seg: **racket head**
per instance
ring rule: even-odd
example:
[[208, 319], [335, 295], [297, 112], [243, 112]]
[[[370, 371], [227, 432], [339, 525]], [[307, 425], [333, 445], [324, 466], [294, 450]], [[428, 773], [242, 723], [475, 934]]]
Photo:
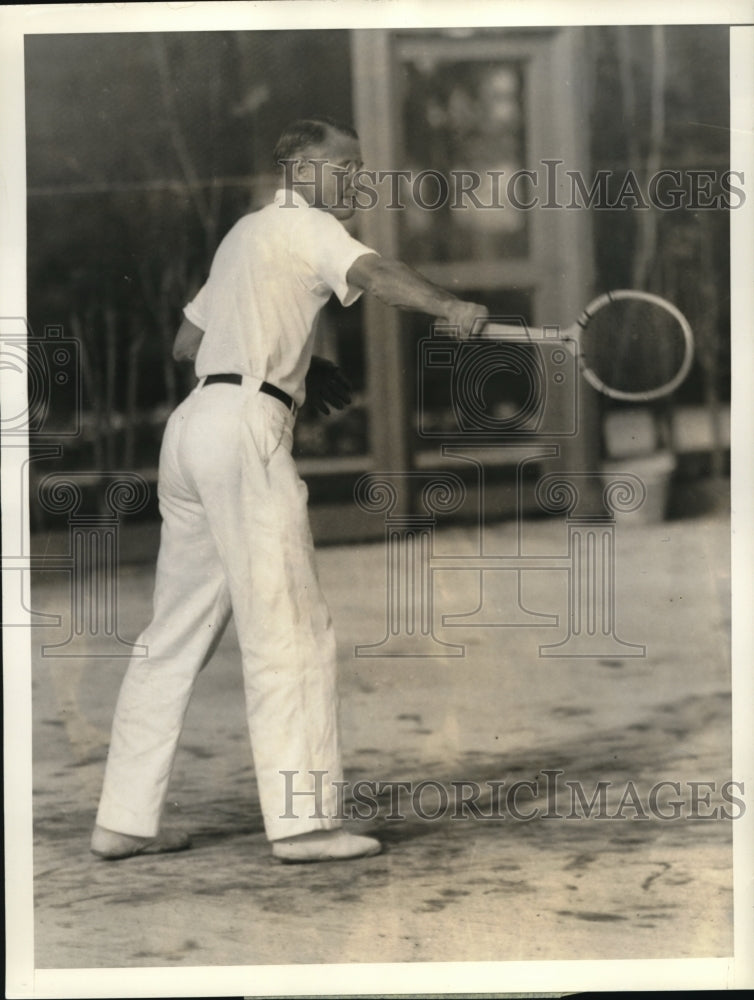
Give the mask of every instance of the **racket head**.
[[670, 302], [654, 294], [636, 290], [613, 290], [598, 297], [589, 304], [578, 319], [575, 331], [580, 369], [585, 379], [597, 390], [613, 399], [632, 402], [645, 402], [661, 398], [673, 392], [687, 377], [693, 360], [694, 343], [692, 330], [684, 315]]

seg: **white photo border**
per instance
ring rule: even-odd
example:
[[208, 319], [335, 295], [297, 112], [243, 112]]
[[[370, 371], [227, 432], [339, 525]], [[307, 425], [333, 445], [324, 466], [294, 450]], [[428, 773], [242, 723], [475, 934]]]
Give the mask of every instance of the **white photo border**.
[[[754, 529], [751, 514], [754, 491], [754, 412], [751, 374], [754, 370], [754, 286], [754, 200], [750, 179], [754, 174], [754, 35], [750, 1], [617, 0], [601, 5], [581, 0], [508, 0], [501, 2], [442, 0], [281, 0], [275, 3], [135, 3], [2, 6], [0, 15], [0, 316], [26, 316], [25, 253], [24, 35], [43, 33], [353, 28], [452, 26], [545, 25], [641, 24], [725, 24], [731, 26], [731, 167], [746, 174], [747, 202], [731, 215], [733, 379], [732, 477], [733, 591], [733, 701], [734, 775], [750, 790], [754, 785], [751, 736], [754, 689], [752, 674], [751, 576], [754, 565]], [[516, 994], [539, 991], [741, 988], [754, 986], [751, 943], [754, 938], [754, 807], [734, 825], [735, 913], [735, 957], [720, 959], [359, 965], [41, 970], [34, 968], [33, 933], [31, 765], [31, 668], [28, 630], [15, 628], [4, 633], [7, 997], [302, 995], [357, 995], [373, 993], [377, 982], [381, 994], [469, 993]], [[3, 454], [3, 510], [18, 502], [17, 482], [26, 456], [22, 447]], [[5, 382], [4, 401], [19, 387]], [[26, 401], [15, 399], [9, 403], [21, 411]]]

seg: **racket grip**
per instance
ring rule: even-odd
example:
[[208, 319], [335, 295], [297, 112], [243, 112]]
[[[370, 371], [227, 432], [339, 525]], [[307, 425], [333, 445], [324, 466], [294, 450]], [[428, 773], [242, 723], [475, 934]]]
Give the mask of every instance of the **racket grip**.
[[533, 339], [529, 330], [524, 324], [505, 324], [493, 322], [488, 322], [475, 333], [476, 339], [489, 340], [504, 340], [510, 342], [531, 343]]

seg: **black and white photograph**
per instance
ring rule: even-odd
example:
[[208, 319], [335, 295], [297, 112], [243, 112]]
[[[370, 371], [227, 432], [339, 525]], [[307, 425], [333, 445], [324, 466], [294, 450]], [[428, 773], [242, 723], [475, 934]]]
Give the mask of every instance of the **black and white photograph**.
[[2, 7], [0, 335], [7, 995], [13, 997], [412, 995], [558, 996], [574, 991], [752, 988], [752, 526], [754, 31], [750, 3], [471, 3], [293, 0], [277, 3], [19, 5]]

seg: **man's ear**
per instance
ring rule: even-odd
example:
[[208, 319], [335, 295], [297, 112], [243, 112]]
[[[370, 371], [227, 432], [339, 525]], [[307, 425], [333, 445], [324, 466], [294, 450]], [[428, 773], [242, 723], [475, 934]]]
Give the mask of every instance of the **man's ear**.
[[307, 153], [302, 154], [298, 154], [294, 163], [292, 175], [294, 181], [310, 181], [312, 178], [312, 173], [314, 168]]

